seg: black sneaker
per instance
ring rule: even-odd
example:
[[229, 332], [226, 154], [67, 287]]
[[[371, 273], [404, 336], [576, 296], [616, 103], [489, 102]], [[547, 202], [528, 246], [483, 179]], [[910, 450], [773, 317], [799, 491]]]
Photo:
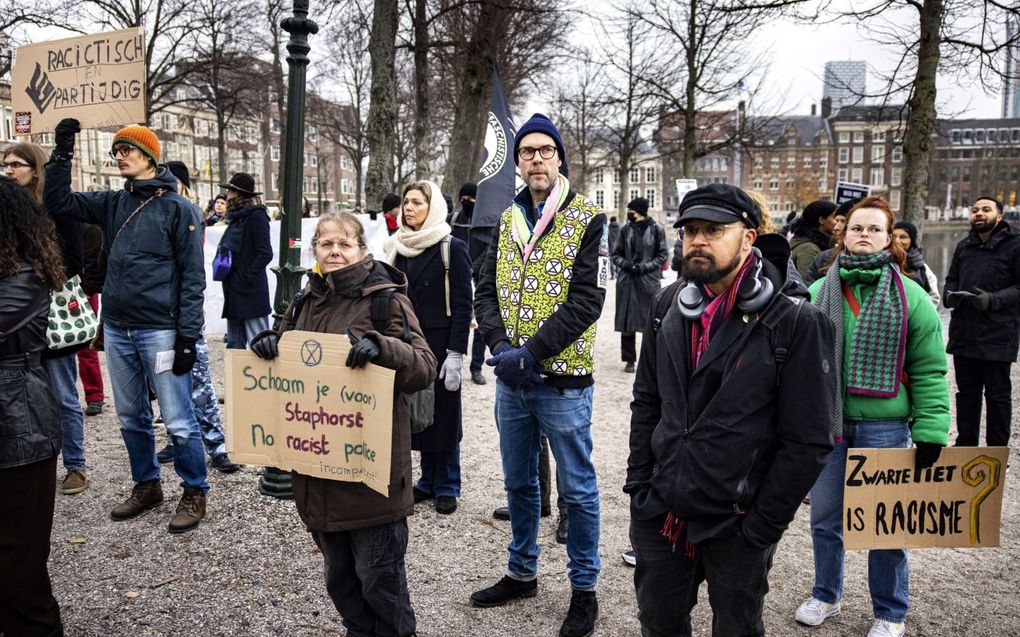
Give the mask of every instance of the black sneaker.
[[499, 582], [492, 586], [472, 593], [470, 597], [472, 604], [476, 607], [492, 607], [504, 605], [509, 601], [520, 598], [529, 598], [537, 596], [537, 578], [529, 581], [517, 580], [505, 575]]
[[227, 453], [222, 453], [211, 458], [211, 462], [212, 466], [221, 472], [227, 474], [237, 472], [241, 466], [231, 461]]
[[503, 521], [510, 521], [510, 516], [508, 507], [503, 506], [497, 508], [493, 511], [492, 518]]
[[157, 459], [159, 463], [168, 463], [174, 461], [174, 448], [172, 444], [168, 443], [165, 447], [156, 454]]
[[484, 376], [480, 370], [476, 371], [471, 371], [471, 377], [474, 384], [481, 385], [485, 385], [487, 382]]
[[573, 590], [567, 616], [562, 625], [559, 633], [560, 637], [589, 637], [594, 631], [594, 626], [598, 616], [598, 605], [595, 591], [585, 591]]
[[429, 500], [433, 499], [434, 495], [419, 489], [417, 487], [413, 487], [413, 496], [415, 504]]
[[560, 515], [558, 519], [557, 527], [555, 535], [556, 542], [560, 544], [567, 544], [567, 517], [564, 515]]
[[631, 361], [627, 362], [626, 361], [625, 370], [624, 368], [625, 373], [635, 373], [636, 369], [635, 362]]

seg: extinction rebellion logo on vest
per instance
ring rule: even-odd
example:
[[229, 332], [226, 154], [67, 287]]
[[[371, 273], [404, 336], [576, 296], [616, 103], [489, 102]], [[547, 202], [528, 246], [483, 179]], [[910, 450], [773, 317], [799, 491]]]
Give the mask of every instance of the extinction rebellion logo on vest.
[[481, 169], [479, 183], [489, 179], [500, 171], [507, 159], [509, 150], [507, 137], [503, 128], [495, 114], [490, 111], [489, 113], [485, 141], [485, 148], [487, 156], [486, 162]]

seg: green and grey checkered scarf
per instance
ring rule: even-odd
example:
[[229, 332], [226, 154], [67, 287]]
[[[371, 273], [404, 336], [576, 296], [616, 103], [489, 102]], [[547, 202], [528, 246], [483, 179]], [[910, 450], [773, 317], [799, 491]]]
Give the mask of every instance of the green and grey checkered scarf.
[[[871, 255], [854, 255], [844, 252], [839, 255], [837, 263], [830, 268], [817, 295], [816, 304], [831, 320], [835, 329], [834, 353], [836, 361], [843, 361], [845, 326], [843, 322], [843, 285], [849, 283], [874, 283], [874, 291], [861, 307], [851, 341], [849, 358], [846, 362], [846, 387], [849, 394], [889, 399], [898, 395], [903, 371], [907, 331], [906, 295], [892, 252], [887, 249]], [[833, 436], [842, 436], [842, 401], [836, 401], [838, 411], [834, 424]], [[842, 365], [837, 365], [838, 381], [843, 372]]]

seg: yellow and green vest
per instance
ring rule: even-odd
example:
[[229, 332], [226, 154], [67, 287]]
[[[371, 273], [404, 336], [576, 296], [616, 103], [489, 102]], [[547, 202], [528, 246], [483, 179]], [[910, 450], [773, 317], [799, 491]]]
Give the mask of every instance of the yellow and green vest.
[[[500, 313], [510, 343], [515, 347], [521, 346], [537, 333], [545, 322], [567, 299], [575, 259], [588, 224], [602, 211], [595, 203], [576, 194], [566, 208], [557, 212], [549, 230], [536, 242], [526, 265], [522, 261], [522, 252], [511, 236], [510, 228], [513, 211], [512, 206], [503, 212], [500, 218], [496, 258], [496, 276]], [[597, 325], [593, 322], [577, 340], [557, 355], [541, 361], [546, 373], [558, 376], [585, 376], [594, 372], [593, 355]]]

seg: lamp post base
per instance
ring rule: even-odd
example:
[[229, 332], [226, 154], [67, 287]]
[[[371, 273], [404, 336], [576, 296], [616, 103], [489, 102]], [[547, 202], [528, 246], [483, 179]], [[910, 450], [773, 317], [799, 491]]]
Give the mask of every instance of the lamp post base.
[[291, 476], [291, 472], [282, 470], [272, 467], [266, 467], [262, 475], [259, 480], [259, 490], [261, 494], [274, 497], [278, 499], [289, 500], [293, 499], [293, 494]]

